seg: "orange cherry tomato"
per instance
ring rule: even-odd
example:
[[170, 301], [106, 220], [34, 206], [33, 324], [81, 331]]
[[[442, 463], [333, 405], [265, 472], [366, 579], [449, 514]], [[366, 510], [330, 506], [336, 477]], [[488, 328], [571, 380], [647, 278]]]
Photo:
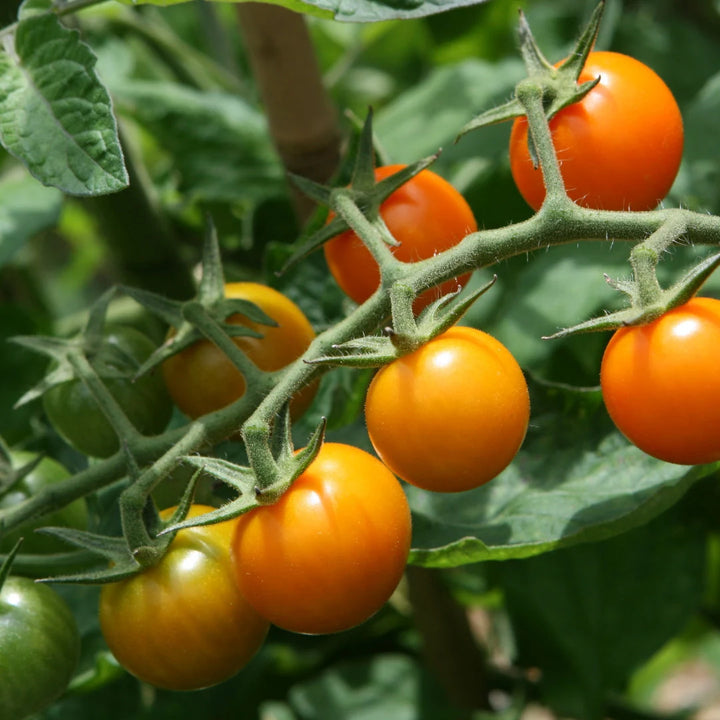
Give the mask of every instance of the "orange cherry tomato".
[[[600, 77], [600, 82], [580, 101], [561, 110], [550, 121], [552, 136], [569, 198], [581, 205], [594, 209], [642, 211], [654, 208], [668, 193], [679, 169], [683, 148], [683, 124], [679, 108], [669, 88], [653, 70], [639, 61], [619, 53], [599, 51], [590, 53], [579, 79], [580, 84]], [[527, 143], [528, 124], [525, 116], [515, 120], [510, 137], [510, 159], [512, 174], [519, 190], [532, 209], [539, 209], [546, 195], [541, 169], [533, 166]]]
[[[250, 360], [263, 370], [270, 371], [279, 370], [299, 358], [306, 350], [315, 336], [312, 326], [298, 306], [283, 294], [268, 286], [250, 282], [226, 283], [225, 290], [226, 297], [246, 299], [256, 304], [278, 324], [273, 327], [253, 322], [241, 314], [236, 314], [227, 319], [230, 323], [247, 326], [263, 334], [263, 338], [237, 337], [233, 339], [236, 345], [244, 351]], [[162, 371], [169, 392], [177, 406], [192, 419], [226, 406], [243, 395], [246, 389], [245, 378], [220, 349], [208, 340], [200, 340], [163, 362]], [[312, 383], [299, 391], [290, 403], [293, 417], [299, 417], [311, 403], [317, 388], [317, 383]]]
[[[157, 565], [125, 580], [102, 585], [99, 614], [103, 636], [119, 663], [139, 679], [161, 688], [176, 690], [195, 690], [215, 685], [230, 678], [246, 665], [263, 644], [269, 625], [248, 603], [237, 588], [230, 552], [235, 520], [184, 529], [178, 532], [166, 553]], [[215, 509], [209, 506], [193, 505], [188, 517], [201, 515]], [[174, 508], [160, 512], [164, 518], [170, 517]]]
[[355, 447], [337, 443], [325, 443], [315, 459], [276, 503], [256, 508], [239, 517], [233, 545], [233, 552], [238, 584], [242, 593], [259, 613], [281, 628], [301, 633], [317, 634], [338, 632], [360, 624], [382, 607], [398, 585], [406, 564], [411, 540], [411, 520], [409, 507], [400, 483], [377, 458]]
[[634, 444], [648, 454], [666, 461], [681, 464], [700, 464], [720, 461], [720, 300], [696, 297], [680, 307], [672, 309], [656, 320], [645, 325], [624, 327], [616, 331], [607, 346], [601, 364], [601, 386], [606, 408], [619, 430]]
[[378, 455], [395, 474], [415, 486], [432, 491], [453, 492], [468, 490], [484, 484], [499, 474], [512, 460], [520, 448], [527, 430], [530, 409], [528, 388], [523, 374], [515, 359], [501, 343], [482, 331], [467, 327], [453, 327], [414, 351], [381, 368], [373, 378], [367, 393], [365, 415], [369, 437]]
[[[477, 225], [471, 209], [463, 197], [451, 184], [430, 170], [423, 170], [389, 196], [382, 204], [380, 213], [390, 232], [401, 245], [390, 248], [398, 259], [405, 262], [413, 262], [431, 257], [457, 244], [468, 234], [477, 230]], [[359, 237], [351, 230], [347, 230], [324, 244], [325, 256], [331, 273], [343, 291], [357, 303], [362, 303], [372, 295], [381, 283], [378, 265]], [[469, 273], [447, 281], [421, 294], [413, 306], [417, 313], [434, 300], [465, 285], [469, 278]], [[403, 164], [375, 168], [375, 178], [379, 181], [403, 169]]]

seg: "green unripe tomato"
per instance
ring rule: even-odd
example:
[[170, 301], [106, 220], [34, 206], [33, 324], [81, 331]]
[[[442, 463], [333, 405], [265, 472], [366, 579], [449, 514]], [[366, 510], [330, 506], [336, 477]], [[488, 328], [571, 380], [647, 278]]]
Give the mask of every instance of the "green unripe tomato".
[[[43, 395], [43, 405], [47, 416], [54, 428], [69, 444], [82, 453], [94, 457], [108, 457], [120, 449], [117, 436], [87, 388], [79, 379], [73, 379], [53, 387]], [[143, 434], [157, 434], [165, 429], [172, 413], [172, 403], [160, 374], [148, 373], [133, 381], [128, 368], [124, 367], [127, 377], [104, 379], [106, 386], [134, 426]], [[153, 342], [141, 332], [129, 326], [116, 326], [106, 332], [105, 341], [114, 345], [123, 352], [136, 371], [155, 349]]]
[[22, 577], [9, 576], [0, 590], [0, 716], [5, 720], [21, 720], [47, 707], [65, 690], [73, 674], [79, 657], [80, 639], [75, 619], [65, 601], [52, 588]]
[[[21, 553], [43, 554], [69, 551], [69, 546], [54, 537], [33, 532], [37, 527], [52, 526], [67, 527], [86, 530], [88, 519], [87, 505], [84, 499], [80, 498], [60, 509], [41, 517], [24, 523], [3, 536], [0, 542], [0, 552], [8, 552], [20, 537], [24, 538]], [[29, 498], [45, 488], [70, 476], [68, 470], [55, 460], [45, 457], [26, 475], [6, 493], [0, 497], [0, 509], [11, 507]], [[10, 456], [13, 468], [18, 469], [29, 463], [36, 457], [33, 453], [22, 451], [12, 451]]]

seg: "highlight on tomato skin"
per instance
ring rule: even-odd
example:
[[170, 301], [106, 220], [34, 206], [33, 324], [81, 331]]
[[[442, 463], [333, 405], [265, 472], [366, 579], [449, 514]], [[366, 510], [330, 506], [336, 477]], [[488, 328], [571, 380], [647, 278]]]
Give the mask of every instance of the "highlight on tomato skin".
[[649, 455], [668, 462], [686, 465], [694, 465], [720, 461], [720, 377], [718, 361], [720, 357], [720, 299], [695, 297], [683, 305], [670, 310], [650, 324], [621, 328], [614, 333], [606, 348], [601, 362], [600, 379], [603, 397], [607, 411], [617, 427], [632, 443]]
[[[128, 579], [103, 585], [100, 596], [99, 615], [101, 629], [108, 646], [120, 664], [136, 677], [156, 687], [172, 690], [198, 690], [224, 682], [239, 672], [262, 647], [270, 624], [252, 608], [238, 589], [230, 555], [230, 545], [236, 522], [231, 520], [211, 525], [199, 526], [180, 530], [159, 563]], [[194, 517], [212, 511], [213, 507], [196, 504], [192, 506], [188, 517]], [[170, 517], [175, 508], [168, 508], [160, 513], [163, 518]]]
[[[668, 193], [676, 177], [682, 157], [684, 138], [683, 122], [679, 107], [667, 85], [651, 68], [636, 59], [616, 52], [597, 51], [590, 54], [577, 82], [582, 83], [601, 77], [600, 82], [582, 100], [559, 111], [550, 121], [550, 127], [568, 197], [580, 205], [593, 209], [642, 211], [655, 208]], [[528, 126], [526, 117], [519, 117], [513, 123], [509, 146], [511, 171], [517, 187], [528, 204], [537, 211], [544, 201], [545, 191], [542, 170], [534, 165], [528, 150]]]
[[302, 634], [323, 634], [340, 632], [359, 625], [381, 609], [395, 590], [403, 575], [410, 547], [411, 521], [409, 505], [400, 483], [380, 460], [359, 448], [339, 443], [326, 442], [310, 465], [274, 504], [258, 507], [239, 517], [232, 550], [238, 584], [242, 594], [258, 613], [280, 628]]
[[[315, 336], [313, 327], [300, 308], [288, 297], [271, 287], [255, 282], [234, 282], [225, 284], [225, 297], [249, 300], [258, 305], [278, 326], [263, 325], [252, 321], [239, 313], [230, 317], [227, 322], [248, 327], [262, 334], [262, 338], [243, 336], [233, 338], [233, 342], [244, 351], [250, 360], [261, 369], [267, 371], [279, 370], [298, 359], [307, 349]], [[162, 366], [162, 374], [172, 399], [181, 411], [193, 419], [222, 408], [241, 397], [247, 389], [244, 376], [218, 347], [208, 340], [200, 340], [166, 360]], [[319, 384], [315, 382], [300, 389], [290, 402], [291, 415], [296, 419], [302, 415], [312, 402]]]
[[[446, 180], [430, 170], [425, 169], [405, 183], [387, 198], [381, 206], [380, 213], [389, 231], [400, 244], [390, 249], [396, 257], [405, 262], [413, 262], [431, 257], [456, 245], [468, 234], [477, 230], [477, 223], [470, 207], [462, 195]], [[357, 303], [362, 303], [372, 295], [381, 283], [378, 265], [360, 238], [350, 229], [324, 243], [325, 258], [331, 273], [342, 290]], [[449, 280], [421, 294], [413, 304], [416, 313], [441, 296], [459, 290], [469, 281], [470, 273]], [[375, 168], [375, 177], [378, 182], [406, 167], [398, 164]]]
[[459, 492], [473, 489], [493, 479], [507, 467], [516, 455], [525, 437], [530, 417], [530, 400], [526, 380], [515, 358], [498, 340], [480, 330], [468, 327], [453, 327], [414, 351], [381, 368], [371, 382], [366, 396], [365, 417], [369, 437], [377, 454], [398, 477], [422, 489], [438, 492]]

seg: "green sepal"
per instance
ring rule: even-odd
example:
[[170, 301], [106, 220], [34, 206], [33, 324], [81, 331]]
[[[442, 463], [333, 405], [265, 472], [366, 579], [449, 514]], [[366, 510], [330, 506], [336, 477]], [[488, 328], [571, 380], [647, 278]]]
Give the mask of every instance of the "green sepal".
[[366, 336], [348, 341], [344, 343], [332, 346], [331, 351], [324, 355], [312, 359], [307, 362], [323, 366], [340, 367], [367, 368], [378, 367], [388, 363], [397, 358], [400, 354], [397, 347], [393, 344], [388, 335], [382, 336]]
[[40, 578], [38, 582], [48, 582], [70, 584], [99, 584], [118, 581], [136, 574], [143, 568], [129, 553], [127, 544], [123, 538], [107, 536], [70, 528], [49, 527], [38, 529], [36, 532], [53, 536], [69, 544], [87, 551], [99, 559], [105, 559], [104, 567], [81, 572]]
[[9, 451], [3, 442], [0, 442], [0, 497], [12, 489], [18, 483], [33, 471], [42, 460], [44, 456], [39, 454], [27, 463], [18, 468], [14, 468], [10, 458]]
[[17, 555], [22, 544], [23, 539], [19, 538], [8, 554], [0, 567], [0, 592], [6, 580], [10, 573], [11, 567], [15, 558]]
[[220, 458], [193, 455], [184, 457], [183, 461], [197, 469], [196, 475], [202, 474], [225, 484], [238, 492], [238, 496], [219, 508], [199, 516], [187, 519], [175, 520], [167, 524], [157, 535], [161, 536], [186, 528], [217, 523], [232, 519], [260, 505], [256, 498], [256, 477], [251, 469]]
[[622, 327], [646, 324], [653, 321], [669, 310], [684, 304], [692, 298], [708, 278], [720, 265], [720, 252], [705, 259], [696, 265], [671, 287], [661, 292], [659, 301], [643, 308], [639, 303], [640, 294], [634, 281], [613, 280], [606, 275], [606, 280], [611, 286], [629, 296], [632, 303], [630, 307], [596, 318], [591, 319], [543, 338], [549, 340], [588, 332], [611, 331]]
[[[562, 109], [581, 100], [600, 81], [599, 77], [579, 85], [577, 81], [596, 40], [605, 3], [601, 0], [568, 57], [556, 68], [544, 57], [533, 36], [525, 15], [521, 11], [518, 34], [521, 52], [529, 77], [542, 85], [546, 117], [549, 120]], [[525, 114], [524, 106], [516, 96], [507, 102], [479, 114], [465, 125], [457, 135], [456, 141], [468, 132], [500, 122], [512, 120]], [[530, 140], [530, 152], [533, 162], [537, 163], [534, 149]]]
[[207, 338], [201, 326], [214, 323], [222, 328], [228, 337], [245, 337], [262, 338], [262, 333], [241, 324], [228, 323], [227, 319], [236, 314], [242, 314], [252, 322], [273, 327], [277, 327], [277, 322], [265, 313], [256, 303], [240, 298], [226, 298], [224, 294], [225, 285], [217, 235], [212, 221], [208, 218], [203, 252], [202, 273], [196, 297], [185, 301], [172, 300], [149, 291], [126, 286], [122, 287], [122, 291], [175, 329], [175, 333], [153, 352], [137, 371], [136, 377], [140, 377], [169, 358], [198, 341]]
[[668, 309], [682, 305], [691, 299], [710, 276], [720, 265], [720, 252], [707, 258], [693, 267], [679, 280], [664, 292]]
[[[349, 187], [334, 188], [322, 185], [311, 180], [290, 174], [290, 178], [302, 192], [321, 205], [336, 211], [336, 199], [340, 194], [350, 197], [370, 221], [379, 216], [379, 208], [383, 201], [402, 185], [436, 160], [439, 152], [408, 165], [398, 172], [376, 183], [374, 172], [374, 148], [372, 122], [373, 114], [370, 108], [361, 132]], [[349, 229], [349, 225], [336, 214], [330, 222], [307, 235], [301, 236], [295, 248], [278, 273], [281, 274], [314, 251], [320, 248], [325, 242]], [[393, 237], [385, 230], [383, 235], [388, 244], [397, 244]]]
[[464, 295], [461, 291], [445, 294], [427, 306], [419, 315], [412, 331], [401, 336], [391, 328], [385, 328], [385, 335], [364, 336], [332, 347], [332, 351], [308, 362], [319, 365], [364, 368], [380, 367], [414, 350], [456, 324], [476, 300], [493, 286], [498, 276], [493, 276], [492, 280], [471, 293]]
[[455, 325], [475, 302], [480, 297], [493, 287], [497, 280], [497, 275], [493, 275], [492, 279], [484, 285], [470, 293], [464, 294], [461, 289], [454, 293], [445, 294], [424, 308], [418, 317], [417, 324], [419, 336], [425, 338], [424, 342], [435, 337]]
[[102, 380], [115, 379], [130, 379], [134, 377], [138, 369], [136, 360], [116, 345], [105, 341], [106, 317], [108, 306], [116, 290], [112, 288], [102, 295], [91, 307], [84, 327], [72, 338], [60, 338], [49, 336], [17, 336], [10, 338], [11, 341], [39, 354], [45, 355], [51, 359], [51, 365], [45, 376], [34, 386], [20, 397], [15, 404], [16, 408], [26, 404], [40, 397], [54, 386], [79, 378], [70, 357], [83, 355], [90, 361], [94, 371]]

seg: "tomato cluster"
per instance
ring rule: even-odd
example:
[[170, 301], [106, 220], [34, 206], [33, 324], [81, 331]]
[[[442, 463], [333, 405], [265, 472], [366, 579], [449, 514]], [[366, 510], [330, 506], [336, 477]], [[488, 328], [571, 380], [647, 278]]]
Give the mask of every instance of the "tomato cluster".
[[[244, 667], [260, 650], [271, 624], [291, 632], [313, 634], [342, 632], [367, 620], [387, 602], [402, 579], [411, 544], [412, 521], [403, 481], [425, 491], [452, 493], [474, 490], [500, 475], [514, 460], [524, 440], [531, 415], [528, 386], [520, 366], [505, 345], [477, 328], [454, 326], [376, 371], [367, 391], [364, 411], [367, 433], [377, 457], [351, 445], [326, 441], [310, 464], [273, 503], [259, 505], [233, 520], [180, 530], [159, 562], [134, 576], [102, 587], [99, 614], [104, 639], [120, 663], [138, 678], [161, 688], [190, 691], [223, 682]], [[720, 301], [696, 298], [647, 325], [618, 329], [607, 347], [601, 365], [602, 393], [610, 416], [629, 440], [647, 453], [670, 462], [694, 464], [720, 461], [720, 377], [715, 367], [720, 346]], [[614, 53], [591, 53], [579, 82], [600, 76], [600, 83], [580, 102], [562, 110], [549, 123], [569, 197], [579, 204], [598, 209], [641, 210], [655, 207], [669, 190], [679, 165], [683, 139], [682, 123], [674, 100], [662, 81], [642, 63]], [[184, 414], [194, 419], [224, 407], [248, 393], [248, 380], [216, 345], [201, 339], [164, 361], [160, 378], [152, 374], [133, 383], [111, 378], [106, 385], [134, 425], [145, 435], [163, 430], [169, 419], [165, 390]], [[411, 264], [452, 247], [478, 228], [468, 204], [449, 183], [425, 169], [385, 199], [379, 214], [399, 245], [390, 248], [397, 259]], [[316, 337], [309, 320], [290, 299], [268, 286], [246, 282], [225, 284], [225, 296], [254, 302], [275, 324], [265, 326], [238, 312], [227, 321], [256, 331], [261, 337], [238, 336], [232, 340], [261, 371], [278, 371], [301, 358]], [[78, 380], [50, 389], [44, 399], [46, 414], [69, 443], [89, 455], [104, 457], [119, 449], [115, 433]], [[355, 301], [362, 304], [380, 286], [379, 266], [357, 234], [348, 229], [325, 244], [326, 263], [339, 286]], [[511, 171], [521, 193], [535, 210], [541, 207], [546, 193], [540, 169], [534, 167], [528, 151], [527, 120], [515, 121], [510, 142]], [[15, 503], [67, 474], [50, 460], [44, 460], [0, 501], [0, 506]], [[140, 365], [154, 348], [133, 330], [112, 330], [107, 338]], [[414, 310], [468, 282], [465, 274], [420, 294]], [[43, 521], [77, 527], [87, 522], [84, 502]], [[315, 383], [298, 391], [289, 404], [294, 418], [308, 408], [318, 387]], [[70, 656], [75, 639], [61, 621], [48, 637]], [[404, 167], [395, 165], [376, 168], [379, 181]], [[189, 517], [198, 517], [213, 509], [197, 503]], [[0, 598], [0, 623], [3, 617], [9, 582]], [[0, 707], [5, 701], [4, 669], [0, 676]], [[39, 648], [51, 661], [57, 647]], [[647, 103], [654, 114], [636, 112]]]

